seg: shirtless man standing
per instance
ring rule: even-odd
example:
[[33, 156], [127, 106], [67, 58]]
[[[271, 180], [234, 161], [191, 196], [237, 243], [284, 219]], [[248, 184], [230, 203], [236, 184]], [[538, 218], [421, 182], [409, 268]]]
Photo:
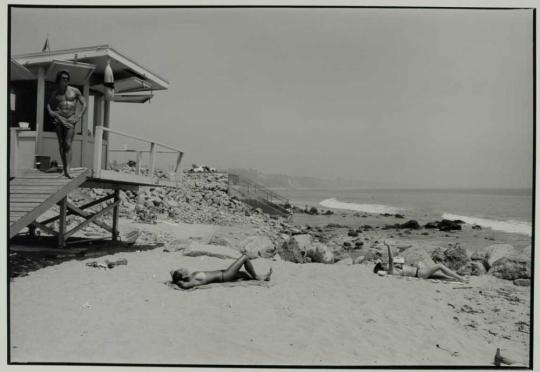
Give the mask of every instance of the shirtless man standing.
[[[72, 145], [75, 132], [75, 126], [80, 120], [87, 108], [86, 102], [78, 89], [68, 85], [70, 78], [70, 73], [64, 70], [57, 73], [56, 80], [58, 87], [53, 93], [47, 105], [47, 109], [53, 120], [56, 130], [59, 143], [59, 148], [64, 170], [64, 175], [68, 178], [73, 178], [69, 173], [72, 157]], [[82, 105], [82, 110], [77, 114], [77, 101]]]

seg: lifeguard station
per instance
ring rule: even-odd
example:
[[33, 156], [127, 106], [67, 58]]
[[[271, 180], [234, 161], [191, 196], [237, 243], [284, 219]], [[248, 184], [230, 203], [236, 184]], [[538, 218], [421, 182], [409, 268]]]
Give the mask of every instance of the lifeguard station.
[[[10, 171], [9, 194], [9, 237], [13, 237], [27, 227], [31, 230], [37, 228], [58, 238], [58, 247], [64, 247], [69, 244], [68, 238], [92, 222], [110, 232], [113, 240], [118, 238], [119, 190], [136, 190], [141, 186], [162, 185], [173, 186], [180, 181], [183, 152], [177, 148], [110, 128], [110, 109], [112, 104], [143, 103], [151, 99], [154, 91], [167, 90], [170, 83], [107, 45], [98, 46], [36, 53], [13, 56], [10, 62]], [[54, 89], [57, 72], [67, 69], [71, 76], [70, 85], [78, 87], [89, 106], [77, 127], [72, 149], [72, 171], [73, 179], [68, 179], [60, 173], [46, 172], [53, 160], [61, 164], [55, 128], [46, 110], [46, 105]], [[112, 192], [106, 196], [83, 205], [76, 206], [68, 202], [68, 194], [79, 187], [108, 189]], [[110, 154], [124, 151], [136, 154], [136, 170], [134, 174], [121, 173], [109, 168]], [[166, 183], [154, 177], [157, 155], [164, 153], [174, 156], [175, 167]], [[146, 143], [147, 150], [111, 149], [109, 145], [110, 133]], [[84, 218], [84, 222], [68, 231], [66, 229], [66, 218], [70, 213]], [[57, 203], [60, 211], [57, 216], [39, 221], [40, 216]], [[114, 93], [103, 83], [107, 68], [114, 74]], [[108, 225], [97, 219], [112, 210], [113, 215], [112, 226]], [[142, 160], [146, 156], [148, 161], [146, 173], [141, 172]], [[88, 207], [103, 206], [99, 212], [89, 212]], [[59, 227], [55, 230], [50, 223], [59, 220]]]

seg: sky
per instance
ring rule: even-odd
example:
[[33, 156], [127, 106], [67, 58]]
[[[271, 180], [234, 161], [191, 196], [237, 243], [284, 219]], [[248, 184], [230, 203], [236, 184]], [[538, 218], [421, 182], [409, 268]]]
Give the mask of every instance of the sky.
[[111, 127], [178, 147], [185, 151], [184, 165], [205, 164], [219, 168], [252, 168], [268, 173], [352, 179], [394, 187], [463, 188], [495, 187], [532, 187], [533, 131], [533, 69], [532, 10], [522, 10], [265, 8], [88, 9], [30, 9], [16, 8], [12, 10], [11, 54], [41, 51], [48, 33], [51, 50], [107, 44], [169, 81], [170, 89], [157, 93], [149, 104], [112, 104]]

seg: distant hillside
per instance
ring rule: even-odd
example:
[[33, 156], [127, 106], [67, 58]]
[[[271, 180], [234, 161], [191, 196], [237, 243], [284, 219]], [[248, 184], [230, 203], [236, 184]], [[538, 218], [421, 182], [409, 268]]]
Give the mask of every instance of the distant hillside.
[[254, 169], [236, 168], [238, 169], [229, 169], [229, 172], [235, 174], [248, 178], [269, 188], [288, 188], [292, 189], [305, 188], [333, 188], [360, 187], [365, 186], [363, 183], [357, 180], [329, 179], [323, 179], [314, 177], [302, 176], [294, 176], [279, 174], [266, 174]]

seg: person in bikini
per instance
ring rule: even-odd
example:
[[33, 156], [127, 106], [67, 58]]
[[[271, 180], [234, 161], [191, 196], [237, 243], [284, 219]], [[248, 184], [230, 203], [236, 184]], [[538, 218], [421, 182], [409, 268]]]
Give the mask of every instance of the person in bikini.
[[[187, 269], [181, 268], [170, 272], [173, 283], [179, 286], [183, 289], [187, 289], [206, 284], [215, 283], [232, 282], [240, 279], [245, 280], [269, 281], [272, 273], [272, 267], [266, 275], [257, 275], [253, 266], [247, 255], [243, 254], [225, 270], [205, 271], [196, 271], [190, 274]], [[247, 271], [241, 271], [242, 265]]]
[[[72, 145], [75, 133], [75, 127], [82, 117], [87, 108], [86, 102], [80, 91], [76, 88], [69, 85], [70, 75], [68, 71], [62, 70], [57, 73], [56, 80], [58, 87], [53, 93], [47, 105], [47, 110], [49, 114], [53, 119], [53, 124], [55, 125], [59, 144], [60, 154], [64, 170], [64, 175], [68, 178], [73, 178], [69, 173], [72, 157]], [[77, 114], [77, 101], [83, 106]]]
[[392, 252], [389, 244], [385, 241], [384, 243], [388, 250], [389, 263], [386, 265], [379, 261], [375, 266], [373, 272], [377, 273], [382, 270], [387, 271], [389, 275], [405, 276], [426, 279], [433, 278], [434, 275], [445, 277], [447, 279], [453, 279], [457, 281], [463, 282], [466, 280], [442, 264], [437, 264], [424, 267], [421, 268], [403, 264], [398, 264], [394, 263]]

